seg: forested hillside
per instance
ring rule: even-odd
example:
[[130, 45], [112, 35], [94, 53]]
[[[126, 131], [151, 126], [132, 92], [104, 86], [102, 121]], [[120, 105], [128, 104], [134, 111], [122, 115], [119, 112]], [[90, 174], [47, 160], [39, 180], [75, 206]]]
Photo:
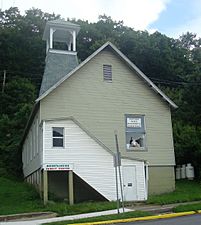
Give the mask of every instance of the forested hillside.
[[[177, 165], [190, 162], [195, 166], [197, 178], [201, 176], [201, 38], [196, 37], [196, 35], [188, 32], [181, 35], [179, 39], [170, 38], [158, 32], [150, 34], [146, 31], [137, 31], [129, 27], [124, 26], [123, 21], [114, 21], [109, 17], [104, 15], [99, 17], [98, 23], [89, 23], [88, 21], [76, 20], [69, 20], [82, 26], [77, 41], [77, 47], [79, 60], [82, 61], [104, 43], [109, 40], [113, 43], [134, 63], [179, 106], [178, 110], [173, 110], [172, 114], [173, 118], [174, 138]], [[42, 36], [46, 21], [59, 18], [61, 16], [42, 12], [40, 9], [31, 9], [26, 11], [25, 15], [20, 14], [18, 8], [11, 8], [8, 10], [0, 11], [0, 85], [1, 83], [0, 109], [0, 175], [4, 175], [12, 173], [20, 175], [21, 171], [21, 153], [19, 148], [24, 129], [33, 104], [39, 90], [41, 79], [43, 74], [45, 59], [45, 44], [42, 40]]]

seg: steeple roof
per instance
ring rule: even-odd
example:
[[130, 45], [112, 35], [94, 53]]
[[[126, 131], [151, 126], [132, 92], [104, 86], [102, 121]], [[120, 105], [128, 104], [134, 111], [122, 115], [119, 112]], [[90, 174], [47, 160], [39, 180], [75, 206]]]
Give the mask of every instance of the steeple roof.
[[40, 90], [39, 96], [40, 96], [53, 86], [67, 74], [78, 66], [78, 62], [77, 55], [61, 53], [48, 52], [46, 58], [46, 64], [44, 73]]

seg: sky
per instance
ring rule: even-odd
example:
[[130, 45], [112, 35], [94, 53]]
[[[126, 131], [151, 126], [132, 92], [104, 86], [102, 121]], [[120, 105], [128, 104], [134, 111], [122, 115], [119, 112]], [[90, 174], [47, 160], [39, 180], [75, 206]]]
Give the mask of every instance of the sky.
[[90, 22], [95, 22], [98, 20], [98, 16], [105, 14], [116, 21], [123, 21], [125, 25], [133, 28], [136, 30], [146, 30], [150, 32], [158, 31], [170, 37], [177, 38], [188, 31], [195, 33], [201, 38], [201, 0], [55, 0], [57, 1], [49, 0], [0, 0], [1, 5], [0, 6], [2, 10], [5, 10], [12, 6], [14, 7], [18, 7], [22, 14], [28, 9], [32, 8], [32, 7], [41, 9], [44, 12], [59, 14], [64, 18], [73, 18], [87, 20]]

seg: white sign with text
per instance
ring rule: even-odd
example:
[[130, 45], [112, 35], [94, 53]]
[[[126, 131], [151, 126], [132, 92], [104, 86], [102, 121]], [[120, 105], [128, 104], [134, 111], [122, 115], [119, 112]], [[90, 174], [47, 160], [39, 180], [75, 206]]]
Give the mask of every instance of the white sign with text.
[[130, 128], [141, 128], [142, 124], [141, 123], [141, 118], [127, 118], [127, 127]]
[[49, 170], [54, 171], [64, 171], [73, 170], [73, 164], [69, 164], [57, 163], [59, 164], [51, 163], [53, 164], [49, 163], [51, 164], [43, 164], [43, 168], [44, 170], [48, 170], [49, 172]]

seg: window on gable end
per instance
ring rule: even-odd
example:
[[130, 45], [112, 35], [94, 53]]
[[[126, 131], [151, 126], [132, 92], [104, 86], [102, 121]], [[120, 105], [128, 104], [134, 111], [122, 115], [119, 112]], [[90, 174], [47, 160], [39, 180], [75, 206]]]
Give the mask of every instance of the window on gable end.
[[126, 149], [129, 150], [146, 150], [145, 135], [146, 135], [145, 128], [145, 120], [144, 115], [128, 114], [125, 115], [126, 123]]
[[112, 65], [110, 65], [104, 64], [103, 67], [103, 80], [107, 82], [112, 82]]

